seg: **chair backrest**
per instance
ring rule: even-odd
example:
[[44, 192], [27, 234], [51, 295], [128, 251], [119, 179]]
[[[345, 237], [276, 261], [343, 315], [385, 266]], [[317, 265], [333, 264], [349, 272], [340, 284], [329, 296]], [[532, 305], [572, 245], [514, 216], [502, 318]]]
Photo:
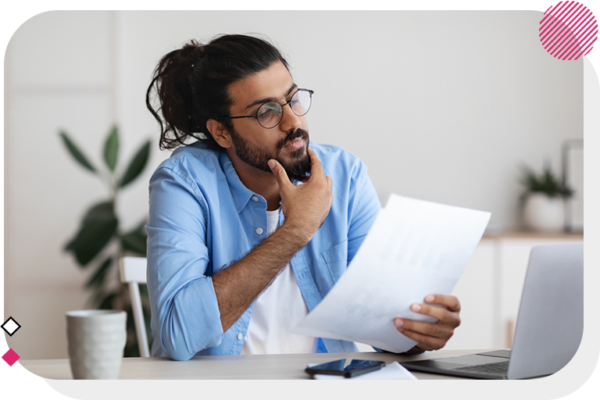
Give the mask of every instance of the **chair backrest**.
[[129, 287], [138, 343], [140, 353], [141, 357], [150, 357], [146, 330], [139, 288], [138, 284], [147, 282], [146, 274], [147, 264], [146, 258], [138, 257], [124, 257], [119, 260], [119, 265], [121, 282], [128, 283]]

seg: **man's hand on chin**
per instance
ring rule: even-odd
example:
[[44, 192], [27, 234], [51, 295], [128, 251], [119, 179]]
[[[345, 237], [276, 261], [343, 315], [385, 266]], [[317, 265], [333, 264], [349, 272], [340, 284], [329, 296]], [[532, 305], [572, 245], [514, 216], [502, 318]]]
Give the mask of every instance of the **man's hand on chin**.
[[[407, 337], [417, 342], [417, 346], [424, 350], [437, 350], [443, 348], [454, 333], [454, 329], [460, 325], [460, 302], [455, 296], [433, 295], [429, 295], [425, 297], [425, 304], [420, 304], [416, 303], [411, 305], [411, 310], [416, 313], [428, 315], [437, 319], [435, 323], [424, 322], [401, 318], [395, 318], [394, 323], [398, 331]], [[433, 303], [442, 307], [428, 305]]]

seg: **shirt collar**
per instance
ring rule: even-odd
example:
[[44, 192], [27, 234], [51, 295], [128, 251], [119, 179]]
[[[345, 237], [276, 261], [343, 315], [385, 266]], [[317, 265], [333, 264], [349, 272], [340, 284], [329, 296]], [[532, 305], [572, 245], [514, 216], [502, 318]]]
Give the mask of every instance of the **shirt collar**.
[[[256, 195], [242, 183], [231, 161], [226, 152], [223, 151], [218, 153], [219, 155], [219, 162], [223, 171], [224, 171], [226, 177], [235, 203], [237, 212], [240, 213], [248, 203], [252, 196]], [[300, 181], [293, 181], [293, 185], [300, 185], [304, 183]]]
[[246, 187], [241, 181], [228, 155], [224, 152], [219, 152], [219, 162], [224, 172], [235, 203], [237, 212], [240, 213], [248, 203], [253, 195], [256, 195]]

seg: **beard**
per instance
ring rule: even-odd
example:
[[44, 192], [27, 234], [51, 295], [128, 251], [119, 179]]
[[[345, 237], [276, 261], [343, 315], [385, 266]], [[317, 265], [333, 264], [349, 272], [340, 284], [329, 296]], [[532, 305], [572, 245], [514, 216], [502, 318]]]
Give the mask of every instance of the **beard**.
[[235, 149], [236, 155], [247, 164], [262, 171], [273, 173], [268, 165], [268, 159], [275, 159], [280, 163], [291, 181], [302, 181], [311, 170], [310, 158], [304, 146], [290, 153], [291, 160], [284, 160], [281, 155], [284, 146], [289, 143], [298, 138], [303, 138], [308, 146], [309, 140], [309, 136], [307, 131], [299, 128], [294, 131], [289, 131], [287, 137], [278, 142], [274, 152], [271, 152], [267, 149], [263, 147], [250, 147], [246, 141], [233, 129], [229, 130]]

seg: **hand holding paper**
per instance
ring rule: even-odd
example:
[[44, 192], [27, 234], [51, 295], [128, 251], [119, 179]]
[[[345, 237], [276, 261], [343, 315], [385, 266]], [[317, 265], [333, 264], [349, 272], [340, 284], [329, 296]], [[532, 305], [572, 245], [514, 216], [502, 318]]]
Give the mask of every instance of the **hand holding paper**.
[[[405, 352], [418, 342], [399, 332], [394, 324], [394, 318], [415, 321], [436, 322], [435, 314], [429, 315], [411, 311], [410, 307], [414, 302], [423, 305], [424, 297], [433, 294], [450, 295], [482, 235], [490, 217], [490, 213], [444, 205], [391, 195], [386, 207], [382, 209], [369, 233], [345, 273], [318, 306], [294, 329], [294, 333], [366, 343], [384, 350], [395, 352]], [[435, 348], [435, 343], [428, 342], [431, 348]], [[452, 313], [459, 310], [448, 310]]]
[[422, 322], [398, 318], [394, 319], [394, 323], [399, 332], [411, 339], [417, 342], [417, 346], [424, 350], [436, 350], [444, 347], [447, 341], [452, 337], [455, 328], [460, 325], [460, 302], [455, 296], [433, 295], [429, 295], [425, 297], [425, 303], [441, 305], [443, 307], [438, 307], [426, 304], [420, 304], [416, 303], [411, 306], [411, 311], [434, 317], [437, 321], [436, 323]]

